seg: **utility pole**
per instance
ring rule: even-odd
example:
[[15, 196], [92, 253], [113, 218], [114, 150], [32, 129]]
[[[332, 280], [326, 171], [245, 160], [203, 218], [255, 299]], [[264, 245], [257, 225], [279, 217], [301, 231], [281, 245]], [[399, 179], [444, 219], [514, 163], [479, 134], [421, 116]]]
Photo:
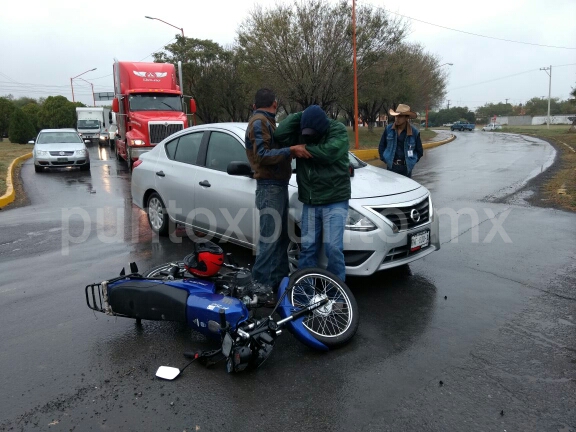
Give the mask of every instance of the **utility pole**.
[[544, 70], [549, 76], [549, 87], [548, 104], [547, 123], [547, 127], [549, 130], [550, 124], [550, 109], [551, 89], [551, 81], [552, 71], [552, 67], [551, 65], [547, 68], [540, 68], [540, 70]]
[[450, 100], [447, 100], [447, 109], [451, 108], [450, 107]]

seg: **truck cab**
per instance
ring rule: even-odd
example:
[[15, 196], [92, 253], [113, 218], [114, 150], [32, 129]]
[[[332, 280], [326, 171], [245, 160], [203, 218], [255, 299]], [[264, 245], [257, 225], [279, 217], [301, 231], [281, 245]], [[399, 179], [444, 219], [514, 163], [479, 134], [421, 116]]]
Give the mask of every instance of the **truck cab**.
[[115, 150], [117, 158], [125, 159], [130, 169], [140, 155], [150, 150], [162, 140], [176, 132], [188, 127], [187, 117], [183, 109], [183, 97], [181, 89], [176, 83], [176, 73], [174, 65], [167, 63], [122, 62], [116, 61], [113, 68], [115, 97], [113, 101], [113, 110], [116, 114], [117, 131], [115, 137]]

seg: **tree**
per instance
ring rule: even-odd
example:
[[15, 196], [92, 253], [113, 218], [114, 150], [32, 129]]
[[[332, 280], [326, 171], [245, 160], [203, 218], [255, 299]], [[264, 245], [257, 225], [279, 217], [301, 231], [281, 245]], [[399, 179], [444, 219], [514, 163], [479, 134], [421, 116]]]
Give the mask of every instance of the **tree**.
[[[344, 0], [335, 6], [322, 0], [311, 0], [290, 6], [281, 4], [274, 9], [256, 8], [238, 30], [238, 43], [252, 69], [260, 74], [262, 82], [268, 83], [280, 97], [283, 108], [286, 112], [318, 103], [325, 111], [331, 111], [334, 104], [343, 98], [352, 95], [352, 51], [351, 8]], [[406, 27], [402, 22], [390, 18], [383, 9], [375, 9], [370, 6], [359, 7], [357, 29], [357, 52], [359, 77], [405, 37]]]
[[37, 104], [38, 103], [36, 99], [30, 97], [24, 96], [13, 100], [13, 104], [18, 108], [22, 108], [26, 105], [33, 103]]
[[40, 119], [41, 108], [38, 104], [34, 102], [35, 103], [29, 103], [21, 108], [24, 113], [25, 113], [38, 133], [42, 129]]
[[9, 129], [9, 138], [12, 143], [24, 144], [35, 137], [36, 131], [34, 127], [24, 112], [19, 108], [15, 108], [11, 118]]
[[39, 116], [40, 124], [42, 128], [55, 128], [76, 127], [76, 106], [85, 106], [77, 102], [76, 105], [63, 96], [49, 96], [42, 105]]
[[15, 108], [14, 104], [8, 99], [0, 96], [0, 139], [7, 135], [10, 123], [11, 116]]
[[[236, 107], [232, 108], [226, 98], [230, 96], [230, 86], [235, 84], [242, 88], [241, 70], [234, 51], [225, 49], [213, 41], [177, 36], [175, 42], [164, 47], [164, 52], [154, 53], [154, 61], [170, 63], [177, 65], [178, 61], [183, 62], [183, 91], [187, 99], [194, 97], [197, 104], [197, 114], [204, 123], [218, 122], [222, 119], [230, 120], [236, 117], [238, 111]], [[243, 95], [234, 94], [241, 99]], [[232, 83], [226, 80], [232, 79]]]

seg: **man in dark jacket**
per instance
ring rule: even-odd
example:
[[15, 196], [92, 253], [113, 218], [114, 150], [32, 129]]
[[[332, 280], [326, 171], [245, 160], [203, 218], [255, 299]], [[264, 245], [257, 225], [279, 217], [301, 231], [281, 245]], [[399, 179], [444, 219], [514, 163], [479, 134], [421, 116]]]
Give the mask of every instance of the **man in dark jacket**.
[[379, 144], [379, 158], [387, 164], [387, 169], [410, 178], [413, 169], [417, 162], [423, 155], [423, 149], [419, 131], [409, 123], [409, 119], [417, 117], [416, 113], [412, 112], [409, 106], [400, 103], [395, 111], [390, 109], [389, 114], [395, 118], [394, 123], [386, 127]]
[[257, 91], [255, 96], [254, 111], [247, 128], [245, 136], [245, 144], [247, 156], [254, 172], [254, 177], [257, 183], [255, 204], [259, 212], [260, 231], [255, 262], [252, 272], [253, 279], [256, 283], [254, 291], [266, 300], [274, 300], [274, 288], [278, 286], [282, 278], [289, 274], [288, 258], [287, 251], [289, 240], [287, 229], [288, 207], [288, 182], [292, 174], [291, 161], [291, 148], [280, 146], [274, 139], [273, 135], [276, 128], [275, 118], [277, 107], [277, 103], [275, 95], [271, 90], [264, 88]]
[[342, 123], [328, 119], [324, 111], [318, 105], [311, 105], [302, 112], [290, 115], [280, 123], [274, 135], [275, 140], [285, 145], [290, 145], [293, 153], [302, 157], [297, 160], [296, 165], [299, 200], [303, 203], [301, 248], [299, 262], [299, 268], [317, 267], [320, 245], [323, 245], [328, 262], [326, 269], [345, 281], [345, 266], [343, 250], [343, 242], [344, 230], [348, 212], [348, 204], [351, 194], [348, 151], [350, 146], [347, 131]]

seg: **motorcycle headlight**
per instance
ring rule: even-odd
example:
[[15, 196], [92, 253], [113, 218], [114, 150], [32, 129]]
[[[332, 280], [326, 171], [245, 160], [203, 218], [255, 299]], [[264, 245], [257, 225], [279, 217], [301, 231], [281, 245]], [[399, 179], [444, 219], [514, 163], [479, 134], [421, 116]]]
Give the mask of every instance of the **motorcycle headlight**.
[[371, 231], [377, 228], [375, 224], [370, 221], [367, 217], [361, 214], [357, 211], [351, 208], [349, 208], [346, 222], [345, 229], [353, 231]]
[[100, 140], [105, 140], [108, 138], [104, 135], [100, 135]]
[[84, 149], [83, 149], [76, 151], [76, 155], [81, 156], [85, 156], [87, 153], [88, 152]]
[[135, 139], [137, 140], [130, 140], [132, 145], [146, 145], [145, 141], [143, 140]]
[[48, 151], [36, 150], [36, 155], [39, 156], [48, 156], [49, 154], [49, 152]]

